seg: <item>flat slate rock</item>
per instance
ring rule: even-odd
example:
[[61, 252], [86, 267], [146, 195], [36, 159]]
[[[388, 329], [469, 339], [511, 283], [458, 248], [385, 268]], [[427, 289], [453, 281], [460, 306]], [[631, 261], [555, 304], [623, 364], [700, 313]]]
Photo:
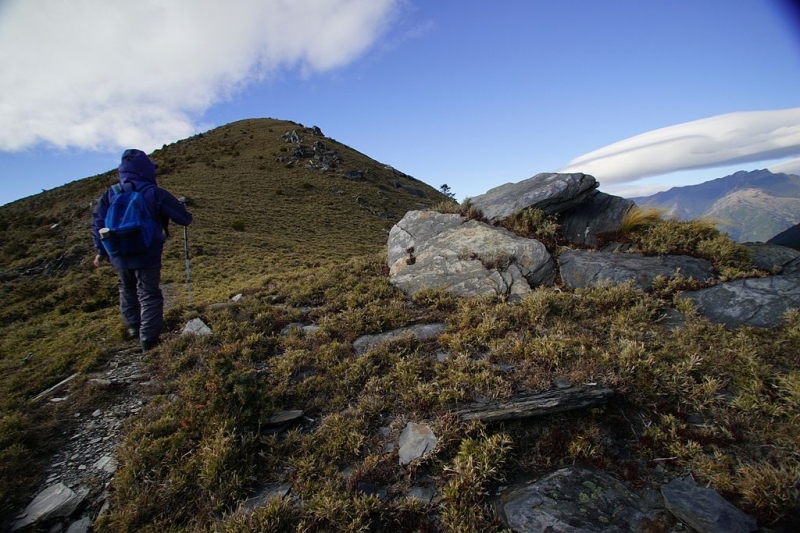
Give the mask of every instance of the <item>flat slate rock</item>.
[[710, 288], [685, 293], [680, 297], [691, 300], [695, 305], [700, 315], [715, 323], [720, 323], [730, 327], [747, 326], [767, 328], [777, 327], [783, 323], [785, 313], [791, 309], [800, 309], [800, 277], [781, 275], [732, 281], [722, 283]]
[[432, 452], [435, 448], [438, 440], [431, 429], [427, 425], [409, 422], [401, 433], [398, 444], [399, 448], [398, 452], [400, 465], [405, 465]]
[[756, 520], [743, 512], [725, 500], [714, 490], [698, 487], [692, 480], [679, 480], [675, 479], [661, 488], [666, 508], [680, 520], [699, 533], [749, 533], [759, 529]]
[[471, 204], [480, 210], [489, 222], [499, 221], [527, 208], [538, 208], [549, 214], [555, 214], [571, 208], [583, 202], [598, 186], [596, 179], [592, 176], [581, 173], [540, 173], [528, 179], [515, 183], [509, 183], [493, 188], [483, 194], [470, 199]]
[[81, 488], [77, 493], [62, 483], [58, 483], [47, 488], [37, 495], [18, 518], [10, 530], [17, 531], [37, 522], [59, 517], [68, 517], [75, 511], [88, 495], [88, 489]]
[[570, 251], [561, 254], [559, 259], [561, 276], [565, 285], [572, 289], [594, 287], [605, 283], [614, 285], [624, 283], [632, 280], [636, 286], [644, 290], [651, 289], [653, 280], [659, 275], [670, 278], [679, 273], [686, 277], [691, 277], [699, 281], [705, 281], [713, 276], [711, 263], [703, 259], [686, 256], [648, 256], [632, 253], [577, 251]]
[[760, 269], [772, 272], [775, 271], [781, 271], [785, 265], [800, 256], [800, 251], [785, 246], [763, 243], [743, 243], [750, 253], [751, 258], [755, 266]]
[[433, 323], [431, 324], [419, 324], [402, 328], [379, 334], [361, 336], [353, 342], [353, 347], [356, 353], [360, 355], [365, 353], [371, 349], [391, 340], [403, 337], [409, 335], [420, 341], [435, 339], [446, 329], [445, 323]]
[[557, 471], [536, 482], [505, 490], [494, 503], [503, 522], [516, 533], [538, 533], [546, 531], [552, 533], [609, 533], [666, 531], [669, 519], [665, 510], [655, 503], [636, 494], [619, 481], [602, 472], [578, 467], [569, 467]]

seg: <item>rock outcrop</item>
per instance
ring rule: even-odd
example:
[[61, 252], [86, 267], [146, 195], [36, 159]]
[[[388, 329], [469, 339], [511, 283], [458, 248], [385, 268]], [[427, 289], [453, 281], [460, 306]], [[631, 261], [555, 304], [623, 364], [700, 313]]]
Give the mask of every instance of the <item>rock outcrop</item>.
[[471, 198], [471, 204], [480, 210], [490, 222], [496, 222], [527, 208], [537, 208], [548, 214], [556, 214], [576, 206], [584, 201], [598, 186], [596, 179], [592, 176], [581, 173], [564, 174], [554, 173], [541, 173], [517, 183], [509, 183], [494, 188], [482, 195]]
[[602, 284], [620, 284], [632, 280], [636, 286], [644, 290], [649, 290], [654, 279], [658, 276], [670, 278], [678, 274], [703, 282], [713, 277], [712, 264], [706, 260], [684, 256], [655, 256], [651, 257], [633, 253], [594, 252], [589, 251], [570, 251], [561, 254], [559, 258], [560, 272], [564, 284], [571, 289], [592, 287]]
[[800, 256], [800, 251], [785, 246], [766, 243], [743, 243], [749, 252], [754, 265], [758, 268], [769, 272], [782, 273], [785, 266]]
[[666, 531], [669, 519], [665, 510], [654, 501], [643, 498], [632, 491], [619, 481], [604, 473], [582, 468], [573, 467], [559, 470], [534, 483], [509, 489], [501, 494], [495, 505], [502, 520], [510, 529], [518, 533], [530, 533], [547, 531], [557, 533], [598, 533], [648, 531]]
[[675, 516], [694, 530], [703, 533], [723, 532], [728, 533], [748, 533], [758, 530], [758, 525], [755, 519], [744, 513], [721, 497], [717, 492], [710, 489], [699, 487], [691, 480], [680, 480], [676, 479], [661, 488], [666, 508]]
[[474, 220], [466, 221], [460, 215], [445, 215], [429, 211], [411, 211], [393, 227], [389, 235], [388, 256], [392, 283], [408, 294], [412, 294], [424, 288], [441, 287], [458, 296], [473, 297], [492, 294], [514, 296], [528, 294], [533, 286], [552, 283], [555, 275], [555, 265], [550, 255], [541, 242], [520, 237], [504, 229], [490, 226]]
[[767, 241], [768, 244], [774, 244], [792, 248], [796, 250], [800, 250], [800, 223], [793, 226], [776, 235]]
[[595, 247], [599, 245], [598, 235], [617, 231], [626, 212], [635, 205], [633, 201], [608, 194], [595, 190], [580, 204], [560, 214], [559, 219], [561, 236], [570, 242]]
[[787, 311], [800, 308], [800, 277], [782, 275], [762, 278], [745, 279], [722, 283], [710, 288], [685, 293], [681, 296], [692, 301], [701, 315], [714, 322], [721, 323], [729, 327], [746, 326], [769, 328], [782, 324]]
[[[443, 288], [452, 294], [464, 297], [499, 295], [514, 299], [522, 298], [537, 286], [553, 284], [557, 274], [568, 289], [580, 289], [605, 284], [619, 284], [631, 281], [641, 290], [650, 290], [656, 277], [672, 278], [678, 275], [714, 286], [682, 296], [693, 301], [699, 313], [710, 320], [730, 326], [775, 327], [783, 322], [787, 310], [800, 308], [800, 252], [789, 247], [760, 243], [747, 243], [755, 267], [777, 275], [718, 283], [710, 261], [687, 256], [646, 256], [639, 254], [628, 244], [604, 247], [603, 251], [567, 249], [559, 254], [558, 266], [543, 244], [533, 239], [521, 237], [501, 228], [456, 214], [444, 214], [431, 211], [411, 211], [391, 229], [388, 244], [388, 262], [392, 283], [409, 295], [428, 288]], [[596, 247], [601, 244], [597, 236], [617, 233], [625, 213], [633, 205], [631, 201], [598, 192], [595, 178], [584, 174], [565, 174], [545, 173], [516, 184], [506, 184], [472, 199], [471, 203], [493, 224], [522, 210], [533, 208], [557, 215], [561, 235], [576, 247]]]
[[756, 520], [733, 506], [713, 490], [699, 487], [691, 481], [674, 480], [661, 487], [661, 496], [650, 490], [634, 490], [605, 473], [582, 467], [567, 467], [552, 473], [539, 480], [509, 488], [501, 492], [493, 503], [503, 523], [516, 533], [536, 533], [544, 531], [556, 533], [592, 533], [655, 532], [678, 531], [684, 529], [679, 523], [689, 525], [692, 531], [707, 533], [749, 533], [758, 529]]

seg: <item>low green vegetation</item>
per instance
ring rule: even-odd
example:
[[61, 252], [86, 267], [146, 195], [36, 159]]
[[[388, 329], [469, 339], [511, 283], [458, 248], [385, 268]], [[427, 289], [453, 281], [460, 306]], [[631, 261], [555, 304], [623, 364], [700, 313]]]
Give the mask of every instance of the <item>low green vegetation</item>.
[[681, 221], [674, 219], [663, 219], [660, 209], [632, 207], [626, 214], [621, 225], [621, 234], [626, 238], [636, 243], [641, 253], [652, 255], [688, 255], [709, 260], [718, 271], [721, 279], [733, 279], [760, 275], [755, 270], [746, 248], [730, 239], [727, 235], [719, 231], [712, 220]]

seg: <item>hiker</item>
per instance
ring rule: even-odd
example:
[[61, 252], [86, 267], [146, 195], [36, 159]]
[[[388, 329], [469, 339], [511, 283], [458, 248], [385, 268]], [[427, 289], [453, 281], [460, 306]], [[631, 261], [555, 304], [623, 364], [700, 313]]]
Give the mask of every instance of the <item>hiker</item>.
[[[100, 199], [93, 212], [93, 239], [97, 253], [93, 263], [95, 267], [99, 267], [104, 258], [108, 258], [119, 274], [120, 311], [129, 336], [140, 339], [141, 349], [145, 352], [153, 348], [158, 342], [163, 324], [163, 298], [160, 286], [161, 257], [169, 220], [185, 227], [192, 222], [192, 216], [181, 202], [168, 191], [157, 186], [156, 177], [156, 166], [142, 150], [130, 149], [123, 153], [119, 170], [120, 183], [108, 189]], [[145, 238], [138, 248], [127, 246], [122, 237], [127, 238], [122, 232], [116, 239], [113, 229], [109, 231], [109, 223], [106, 219], [112, 204], [117, 200], [112, 211], [124, 200], [117, 196], [133, 197], [122, 193], [139, 191], [138, 200], [143, 199], [148, 212], [142, 218], [146, 219], [141, 227], [149, 227], [143, 233]]]

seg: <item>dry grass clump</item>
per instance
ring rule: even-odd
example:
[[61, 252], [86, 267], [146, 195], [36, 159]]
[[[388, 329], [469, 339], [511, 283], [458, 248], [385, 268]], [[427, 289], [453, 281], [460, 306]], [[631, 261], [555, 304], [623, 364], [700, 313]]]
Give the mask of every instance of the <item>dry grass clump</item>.
[[446, 214], [458, 214], [466, 218], [466, 220], [477, 220], [483, 222], [487, 222], [481, 210], [473, 205], [470, 198], [465, 198], [460, 204], [452, 201], [444, 201], [434, 205], [431, 209]]
[[621, 230], [623, 234], [637, 244], [640, 251], [645, 254], [658, 255], [687, 255], [704, 258], [710, 261], [723, 279], [731, 279], [756, 275], [752, 261], [746, 248], [738, 244], [719, 231], [713, 221], [700, 219], [689, 221], [681, 221], [674, 219], [663, 220], [663, 210], [652, 208], [641, 208], [634, 206], [626, 212], [621, 224]]
[[555, 251], [557, 246], [562, 240], [559, 235], [560, 226], [555, 217], [549, 216], [542, 210], [533, 208], [529, 208], [518, 212], [502, 220], [499, 225], [518, 235], [529, 238], [538, 240], [544, 244], [550, 252]]
[[664, 220], [665, 210], [663, 209], [651, 206], [632, 206], [625, 213], [620, 223], [620, 230], [623, 234], [628, 235], [638, 231], [646, 230], [656, 225]]
[[[585, 463], [604, 469], [634, 485], [651, 487], [691, 472], [764, 521], [780, 525], [795, 513], [798, 446], [800, 314], [789, 315], [785, 325], [772, 331], [744, 328], [731, 331], [688, 314], [684, 328], [666, 329], [655, 322], [669, 301], [627, 285], [598, 287], [573, 293], [539, 288], [515, 305], [493, 298], [462, 300], [432, 289], [407, 299], [390, 285], [382, 271], [383, 254], [264, 277], [263, 286], [226, 310], [200, 310], [215, 328], [208, 340], [177, 340], [160, 350], [154, 362], [165, 386], [127, 436], [112, 511], [101, 530], [243, 531], [252, 528], [268, 531], [378, 530], [413, 531], [496, 531], [502, 528], [489, 507], [489, 494], [501, 480], [507, 485], [568, 464]], [[512, 397], [516, 391], [549, 390], [555, 380], [606, 384], [620, 393], [608, 407], [498, 425], [461, 422], [448, 412], [470, 401]], [[405, 467], [384, 447], [395, 441], [408, 420], [428, 424], [440, 440], [432, 454]], [[396, 339], [356, 356], [350, 343], [361, 334], [444, 319], [448, 330], [436, 341], [420, 342], [410, 337]], [[247, 494], [263, 483], [291, 482], [293, 495], [245, 515], [235, 512]], [[308, 420], [284, 433], [270, 433], [264, 420], [282, 409], [303, 409]], [[410, 485], [423, 479], [433, 483], [438, 495], [429, 505], [404, 498]], [[311, 335], [279, 332], [294, 321], [317, 323], [321, 328]], [[377, 496], [369, 487], [380, 487], [386, 493]]]

